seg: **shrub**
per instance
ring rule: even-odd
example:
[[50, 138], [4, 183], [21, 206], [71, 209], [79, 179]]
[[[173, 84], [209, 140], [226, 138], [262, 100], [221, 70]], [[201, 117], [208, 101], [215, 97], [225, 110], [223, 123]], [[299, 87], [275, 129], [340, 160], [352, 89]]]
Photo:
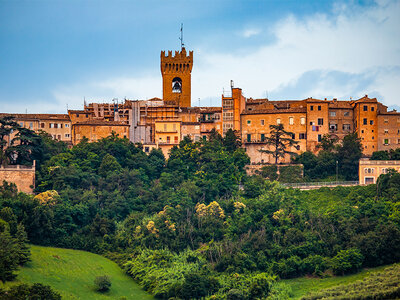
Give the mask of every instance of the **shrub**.
[[111, 286], [111, 280], [109, 276], [105, 275], [101, 276], [97, 276], [94, 281], [95, 287], [96, 285], [96, 290], [100, 292], [105, 292], [109, 290]]
[[349, 273], [357, 271], [362, 265], [364, 258], [363, 256], [358, 249], [354, 248], [351, 249], [339, 251], [337, 255], [331, 259], [331, 260], [330, 264], [333, 271], [336, 275]]
[[17, 285], [11, 287], [7, 290], [0, 289], [0, 299], [9, 300], [16, 300], [35, 299], [58, 300], [62, 299], [61, 298], [60, 294], [52, 290], [50, 286], [46, 286], [39, 283], [34, 283], [33, 285], [23, 284]]
[[275, 165], [269, 165], [271, 166], [266, 166], [262, 167], [261, 172], [261, 176], [270, 180], [273, 181], [278, 179], [277, 168], [277, 166]]

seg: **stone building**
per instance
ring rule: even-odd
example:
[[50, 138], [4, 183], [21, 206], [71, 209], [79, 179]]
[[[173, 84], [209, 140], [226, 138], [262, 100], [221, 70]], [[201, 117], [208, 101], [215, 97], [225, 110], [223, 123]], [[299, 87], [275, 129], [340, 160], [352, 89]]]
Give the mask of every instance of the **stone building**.
[[361, 185], [368, 184], [373, 184], [377, 182], [378, 177], [382, 174], [386, 174], [390, 168], [400, 172], [400, 161], [388, 160], [369, 160], [365, 158], [359, 161], [359, 182]]

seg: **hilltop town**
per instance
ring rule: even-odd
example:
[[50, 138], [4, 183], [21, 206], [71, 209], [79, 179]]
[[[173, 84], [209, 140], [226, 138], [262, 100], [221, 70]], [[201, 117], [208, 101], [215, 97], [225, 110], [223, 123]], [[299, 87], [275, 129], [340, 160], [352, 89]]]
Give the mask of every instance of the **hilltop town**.
[[[78, 144], [83, 138], [87, 138], [90, 143], [108, 136], [113, 132], [120, 137], [129, 139], [132, 143], [141, 143], [146, 153], [150, 152], [152, 148], [160, 148], [167, 157], [170, 149], [186, 136], [195, 141], [205, 140], [213, 129], [223, 136], [230, 128], [237, 132], [252, 163], [272, 163], [274, 158], [270, 155], [259, 151], [266, 149], [265, 140], [270, 132], [270, 125], [283, 124], [284, 128], [293, 134], [292, 138], [299, 142], [289, 150], [299, 154], [306, 151], [318, 152], [316, 147], [324, 135], [328, 134], [341, 140], [347, 134], [356, 132], [362, 141], [364, 156], [369, 157], [376, 151], [395, 149], [400, 147], [400, 112], [388, 111], [387, 107], [375, 98], [370, 98], [366, 95], [356, 100], [322, 99], [313, 99], [272, 101], [268, 99], [256, 99], [244, 97], [241, 88], [235, 87], [232, 80], [230, 90], [221, 95], [222, 107], [192, 107], [191, 86], [191, 74], [194, 62], [193, 50], [188, 52], [184, 47], [179, 51], [161, 51], [160, 66], [163, 84], [162, 88], [163, 94], [162, 99], [154, 98], [147, 100], [126, 100], [122, 103], [85, 103], [82, 110], [68, 110], [68, 114], [12, 114], [21, 126], [37, 131], [42, 130], [48, 133], [55, 139], [74, 145]], [[291, 162], [288, 154], [281, 162]], [[2, 112], [0, 116], [10, 115], [6, 112]]]

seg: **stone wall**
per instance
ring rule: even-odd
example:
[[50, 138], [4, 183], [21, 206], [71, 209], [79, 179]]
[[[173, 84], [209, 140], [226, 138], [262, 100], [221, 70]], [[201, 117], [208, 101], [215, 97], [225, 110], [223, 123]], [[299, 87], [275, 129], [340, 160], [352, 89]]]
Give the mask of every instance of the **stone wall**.
[[35, 183], [35, 164], [31, 167], [19, 165], [11, 165], [6, 167], [0, 166], [0, 185], [5, 181], [11, 183], [15, 183], [17, 187], [19, 192], [22, 192], [32, 194]]

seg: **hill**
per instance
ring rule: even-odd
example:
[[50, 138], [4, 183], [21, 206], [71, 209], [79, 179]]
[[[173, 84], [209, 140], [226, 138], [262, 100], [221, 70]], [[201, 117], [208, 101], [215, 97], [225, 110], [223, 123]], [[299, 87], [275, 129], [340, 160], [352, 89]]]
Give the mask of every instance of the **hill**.
[[[145, 292], [113, 262], [101, 256], [91, 253], [83, 251], [39, 246], [31, 245], [32, 261], [26, 264], [19, 272], [16, 281], [5, 283], [5, 287], [21, 283], [33, 283], [38, 282], [50, 286], [61, 294], [64, 299], [120, 299], [124, 297], [127, 299], [145, 300], [154, 298]], [[103, 294], [99, 293], [94, 290], [94, 280], [96, 276], [104, 275], [105, 274], [111, 276], [112, 285], [110, 291]]]

